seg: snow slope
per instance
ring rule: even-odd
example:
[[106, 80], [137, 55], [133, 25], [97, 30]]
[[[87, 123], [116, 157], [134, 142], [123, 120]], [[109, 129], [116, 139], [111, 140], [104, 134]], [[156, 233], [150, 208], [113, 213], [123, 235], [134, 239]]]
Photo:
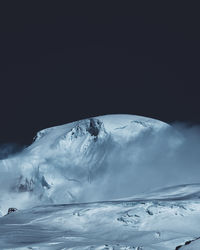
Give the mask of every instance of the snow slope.
[[118, 200], [122, 201], [141, 200], [143, 199], [148, 200], [185, 200], [185, 199], [189, 200], [200, 199], [200, 187], [199, 183], [193, 184], [185, 184], [174, 186], [167, 187], [157, 190], [142, 194], [126, 198], [120, 199]]
[[[171, 250], [192, 240], [200, 236], [199, 223], [200, 225], [200, 200], [195, 198], [192, 199], [184, 198], [179, 199], [180, 187], [171, 187], [170, 190], [174, 195], [172, 198], [170, 193], [167, 198], [167, 188], [165, 192], [165, 199], [150, 200], [148, 194], [143, 195], [143, 200], [139, 197], [131, 201], [115, 201], [92, 203], [72, 204], [45, 205], [15, 212], [0, 218], [0, 241], [1, 249], [11, 249], [15, 248], [26, 249], [106, 249], [116, 249]], [[185, 191], [188, 196], [192, 197], [194, 189], [200, 191], [200, 183], [193, 186], [189, 186], [185, 185]], [[194, 248], [186, 248], [184, 245], [183, 249], [195, 249], [199, 241], [194, 241], [191, 246], [194, 245]], [[157, 191], [158, 197], [163, 197], [163, 190]]]

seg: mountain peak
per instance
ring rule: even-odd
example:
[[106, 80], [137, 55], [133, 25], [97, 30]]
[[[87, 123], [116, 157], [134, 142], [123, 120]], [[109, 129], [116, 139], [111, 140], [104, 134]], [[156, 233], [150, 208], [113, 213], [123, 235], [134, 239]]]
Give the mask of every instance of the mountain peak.
[[96, 139], [98, 139], [97, 138], [101, 132], [101, 131], [105, 133], [105, 130], [103, 122], [96, 118], [89, 118], [91, 119], [87, 119], [79, 121], [75, 124], [75, 125], [71, 130], [69, 133], [71, 134], [71, 138], [76, 138], [80, 136], [84, 135], [88, 133], [93, 137]]

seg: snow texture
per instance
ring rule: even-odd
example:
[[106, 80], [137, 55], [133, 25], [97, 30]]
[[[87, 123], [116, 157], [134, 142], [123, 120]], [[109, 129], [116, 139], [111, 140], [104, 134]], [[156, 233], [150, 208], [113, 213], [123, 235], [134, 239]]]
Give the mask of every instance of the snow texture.
[[[0, 223], [0, 249], [126, 249], [198, 249], [199, 240], [200, 206], [200, 184], [198, 184], [199, 149], [196, 145], [196, 137], [191, 136], [191, 133], [182, 133], [177, 129], [163, 122], [153, 119], [139, 116], [127, 115], [108, 115], [96, 117], [42, 130], [36, 135], [32, 144], [20, 152], [0, 160], [0, 186], [1, 190], [0, 205], [1, 214]], [[193, 142], [192, 157], [185, 152], [189, 152], [188, 141]], [[11, 212], [7, 214], [9, 207], [19, 209]], [[190, 169], [186, 166], [190, 161]], [[191, 243], [185, 245], [186, 241]], [[194, 248], [186, 248], [190, 246]]]

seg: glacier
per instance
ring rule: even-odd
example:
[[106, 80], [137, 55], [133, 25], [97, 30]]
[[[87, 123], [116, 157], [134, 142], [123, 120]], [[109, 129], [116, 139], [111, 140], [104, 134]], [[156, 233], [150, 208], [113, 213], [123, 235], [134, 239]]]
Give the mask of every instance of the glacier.
[[[185, 249], [189, 246], [198, 245], [200, 233], [198, 229], [200, 206], [200, 185], [198, 181], [198, 161], [196, 161], [188, 168], [183, 167], [187, 162], [183, 156], [183, 152], [187, 141], [183, 134], [172, 126], [161, 121], [146, 117], [131, 115], [105, 115], [82, 120], [59, 126], [48, 128], [38, 132], [34, 139], [32, 144], [21, 151], [0, 161], [0, 186], [1, 190], [0, 205], [0, 249], [7, 249], [125, 249]], [[17, 211], [7, 214], [9, 207], [17, 207]], [[188, 240], [190, 244], [185, 245]]]

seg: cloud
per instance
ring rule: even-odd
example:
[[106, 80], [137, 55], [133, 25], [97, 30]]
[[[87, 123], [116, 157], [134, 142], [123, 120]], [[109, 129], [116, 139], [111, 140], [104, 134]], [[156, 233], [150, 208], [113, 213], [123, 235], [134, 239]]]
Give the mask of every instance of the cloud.
[[200, 182], [200, 127], [196, 126], [191, 127], [183, 124], [173, 124], [173, 126], [155, 133], [145, 133], [140, 135], [135, 141], [131, 141], [123, 148], [115, 148], [107, 160], [107, 164], [103, 182], [101, 179], [97, 186], [100, 186], [100, 182], [103, 183], [101, 191], [101, 199], [120, 198], [147, 191], [172, 185], [192, 183], [196, 183]]
[[3, 159], [5, 159], [12, 156], [13, 155], [20, 152], [21, 151], [26, 147], [21, 145], [20, 145], [16, 143], [3, 143], [5, 144], [0, 144], [0, 160]]

